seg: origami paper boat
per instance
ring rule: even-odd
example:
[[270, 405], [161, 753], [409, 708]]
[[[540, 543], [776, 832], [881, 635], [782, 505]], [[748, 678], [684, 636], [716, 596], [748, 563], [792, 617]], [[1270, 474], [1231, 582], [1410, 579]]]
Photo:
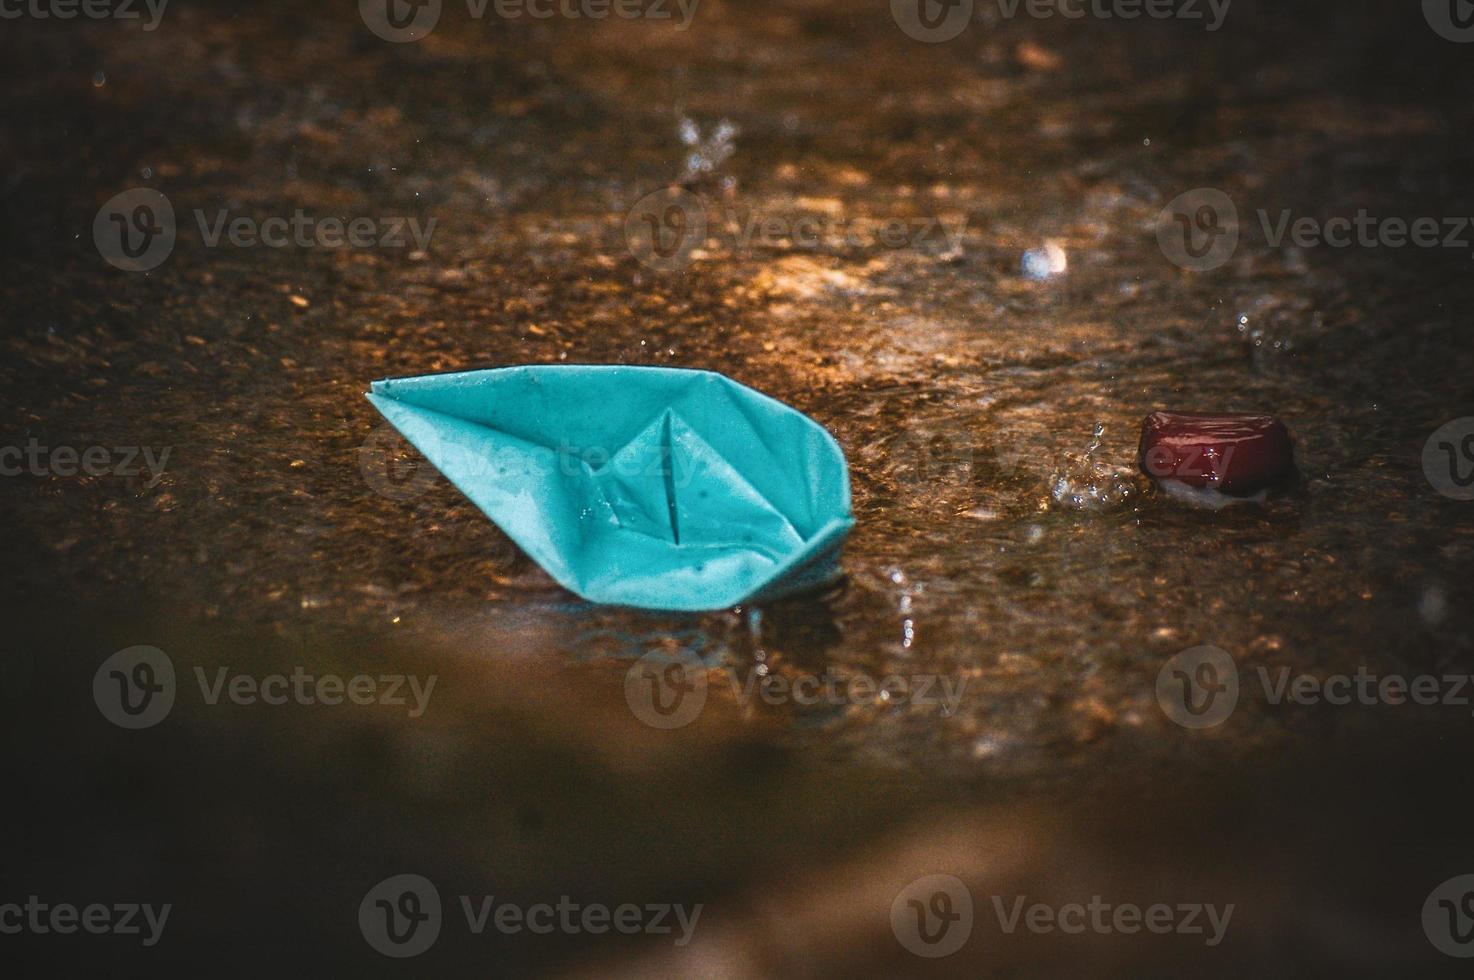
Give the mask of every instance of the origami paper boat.
[[708, 610], [774, 598], [812, 588], [838, 577], [841, 542], [853, 524], [847, 468], [841, 448], [823, 427], [792, 408], [714, 372], [656, 367], [558, 365], [518, 367], [375, 381], [367, 398], [428, 460], [564, 587], [591, 601], [663, 610]]

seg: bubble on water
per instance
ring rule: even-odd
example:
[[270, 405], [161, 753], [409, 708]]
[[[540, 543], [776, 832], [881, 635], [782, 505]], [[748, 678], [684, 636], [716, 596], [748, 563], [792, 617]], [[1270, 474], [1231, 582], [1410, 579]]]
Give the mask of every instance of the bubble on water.
[[1111, 466], [1099, 457], [1105, 429], [1103, 423], [1096, 422], [1091, 441], [1082, 454], [1067, 453], [1057, 464], [1049, 480], [1049, 491], [1054, 505], [1072, 510], [1099, 511], [1115, 509], [1131, 503], [1139, 494], [1134, 468]]
[[1021, 272], [1025, 278], [1036, 281], [1043, 281], [1066, 272], [1068, 265], [1068, 257], [1063, 247], [1054, 241], [1047, 241], [1042, 248], [1028, 250], [1023, 254], [1021, 262]]
[[1259, 364], [1265, 356], [1287, 354], [1295, 348], [1296, 337], [1308, 328], [1313, 332], [1320, 331], [1323, 322], [1319, 312], [1313, 309], [1308, 298], [1300, 296], [1267, 294], [1255, 297], [1248, 301], [1235, 317], [1234, 328], [1254, 361]]

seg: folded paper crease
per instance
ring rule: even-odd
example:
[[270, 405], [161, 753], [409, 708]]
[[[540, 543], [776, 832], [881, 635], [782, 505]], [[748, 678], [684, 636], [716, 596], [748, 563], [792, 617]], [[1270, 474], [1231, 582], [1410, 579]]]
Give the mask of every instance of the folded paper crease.
[[563, 586], [592, 601], [673, 610], [715, 609], [813, 588], [838, 576], [840, 544], [852, 525], [849, 483], [843, 453], [828, 432], [802, 413], [716, 373], [673, 368], [551, 364], [375, 381], [368, 399], [428, 460]]

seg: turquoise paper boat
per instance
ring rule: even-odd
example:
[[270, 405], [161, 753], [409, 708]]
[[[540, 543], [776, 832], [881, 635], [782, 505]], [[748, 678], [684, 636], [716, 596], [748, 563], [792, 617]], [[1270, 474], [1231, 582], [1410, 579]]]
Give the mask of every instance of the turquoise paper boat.
[[842, 450], [826, 430], [802, 413], [714, 372], [658, 367], [558, 365], [516, 367], [375, 381], [367, 398], [428, 460], [564, 587], [593, 602], [666, 610], [699, 611], [776, 598], [816, 587], [838, 578], [841, 543], [853, 524], [848, 474]]

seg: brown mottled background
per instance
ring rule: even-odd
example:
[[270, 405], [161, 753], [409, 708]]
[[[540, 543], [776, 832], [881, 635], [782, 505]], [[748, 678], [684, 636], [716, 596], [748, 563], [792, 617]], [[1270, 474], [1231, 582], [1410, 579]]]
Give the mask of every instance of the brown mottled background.
[[[1474, 49], [1438, 37], [1416, 4], [1235, 2], [1218, 32], [1187, 22], [1005, 18], [984, 1], [959, 39], [924, 45], [903, 34], [884, 2], [700, 2], [692, 23], [473, 20], [454, 2], [421, 42], [381, 41], [350, 3], [172, 2], [154, 31], [123, 21], [0, 19], [0, 445], [169, 448], [162, 476], [29, 474], [0, 477], [3, 732], [0, 900], [174, 902], [164, 941], [149, 950], [118, 936], [0, 936], [11, 976], [198, 975], [1165, 976], [1464, 976], [1424, 935], [1420, 911], [1434, 885], [1474, 869], [1468, 830], [1470, 707], [1272, 705], [1250, 694], [1218, 729], [1190, 733], [1167, 720], [1154, 692], [1165, 659], [1198, 643], [1223, 647], [1241, 666], [1314, 673], [1470, 673], [1474, 505], [1435, 493], [1419, 462], [1429, 432], [1473, 411], [1470, 248], [1270, 248], [1252, 214], [1474, 216]], [[858, 517], [839, 589], [761, 609], [678, 617], [591, 606], [562, 591], [452, 488], [381, 425], [361, 393], [381, 376], [560, 361], [715, 368], [812, 414], [847, 450]], [[1165, 502], [1133, 474], [1137, 424], [1154, 408], [1270, 411], [1296, 431], [1301, 481], [1263, 506], [1199, 512]], [[957, 711], [877, 701], [831, 708], [744, 703], [718, 682], [698, 722], [670, 733], [641, 725], [624, 701], [625, 670], [644, 652], [685, 648], [717, 672], [936, 674], [967, 681]], [[1220, 947], [1190, 937], [999, 934], [989, 895], [1236, 904]], [[467, 935], [452, 895], [519, 901], [703, 903], [694, 942], [680, 949], [660, 937]], [[205, 705], [191, 678], [224, 666], [238, 672], [435, 673], [435, 700], [420, 719], [387, 707]], [[192, 216], [412, 217], [437, 224], [426, 248], [209, 247]], [[435, 880], [448, 909], [441, 939], [416, 960], [381, 958], [358, 933], [357, 906], [371, 885], [403, 871]], [[103, 719], [89, 692], [99, 663], [135, 643], [165, 649], [182, 677], [178, 704], [156, 728], [125, 732]], [[915, 958], [891, 934], [890, 903], [907, 882], [937, 872], [964, 879], [979, 913], [968, 945], [946, 960]], [[1157, 248], [1157, 214], [1180, 192], [1220, 188], [1238, 204], [1245, 236], [1231, 262], [1206, 273], [1180, 270]], [[97, 210], [132, 187], [164, 192], [180, 219], [174, 252], [148, 273], [113, 269], [93, 244]], [[652, 271], [625, 242], [631, 207], [682, 180], [712, 208], [709, 237], [679, 271]], [[905, 241], [742, 239], [752, 215], [862, 230], [889, 219], [964, 228]], [[1020, 275], [1021, 254], [1049, 239], [1069, 253], [1068, 273], [1041, 283]], [[709, 171], [688, 173], [685, 119], [713, 153]], [[723, 119], [737, 128], [726, 154], [709, 143]]]

